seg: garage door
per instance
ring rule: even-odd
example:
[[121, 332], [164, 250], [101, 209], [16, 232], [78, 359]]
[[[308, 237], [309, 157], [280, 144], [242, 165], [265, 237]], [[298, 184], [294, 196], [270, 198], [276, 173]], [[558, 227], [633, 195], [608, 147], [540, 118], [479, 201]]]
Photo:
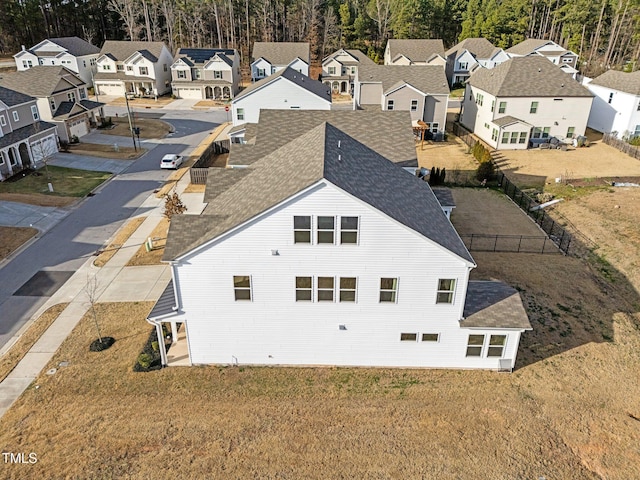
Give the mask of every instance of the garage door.
[[82, 119], [79, 119], [71, 123], [69, 126], [70, 135], [73, 136], [82, 137], [88, 133], [87, 121], [86, 123], [84, 116]]
[[99, 91], [99, 95], [124, 95], [124, 88], [121, 84], [113, 83], [101, 83], [96, 85]]
[[34, 162], [40, 162], [44, 156], [50, 156], [57, 152], [58, 150], [56, 142], [55, 135], [52, 135], [31, 143], [31, 150]]
[[200, 88], [180, 88], [177, 95], [179, 98], [188, 99], [202, 99], [202, 95], [201, 90]]

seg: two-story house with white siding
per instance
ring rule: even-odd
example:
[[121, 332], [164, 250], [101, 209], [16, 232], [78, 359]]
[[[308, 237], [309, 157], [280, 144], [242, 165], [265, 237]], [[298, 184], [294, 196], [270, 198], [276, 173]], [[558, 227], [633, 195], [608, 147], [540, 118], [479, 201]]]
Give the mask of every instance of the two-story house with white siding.
[[309, 43], [301, 42], [254, 42], [251, 59], [251, 78], [253, 82], [258, 81], [282, 70], [288, 67], [307, 76], [309, 75], [310, 57], [310, 48]]
[[174, 62], [172, 54], [163, 42], [133, 41], [117, 41], [109, 40], [104, 43], [97, 61], [97, 72], [94, 76], [94, 84], [97, 91], [100, 95], [116, 95], [123, 96], [127, 94], [139, 96], [148, 96], [155, 97], [170, 93], [171, 89], [171, 66]]
[[413, 122], [420, 120], [428, 124], [429, 130], [434, 133], [444, 131], [446, 122], [446, 115], [449, 95], [450, 91], [444, 69], [439, 66], [364, 65], [359, 68], [356, 77], [354, 91], [354, 108], [378, 108], [385, 111], [409, 111]]
[[7, 88], [0, 86], [0, 182], [28, 168], [36, 168], [42, 165], [42, 159], [58, 152], [56, 126], [50, 123], [41, 121], [35, 98]]
[[506, 53], [512, 58], [535, 55], [543, 57], [562, 68], [565, 72], [570, 74], [575, 77], [578, 67], [578, 55], [572, 51], [566, 49], [551, 40], [533, 39], [527, 39], [506, 50]]
[[384, 65], [438, 65], [444, 67], [446, 64], [446, 58], [443, 43], [441, 39], [389, 39], [386, 45], [384, 55]]
[[16, 66], [18, 71], [26, 70], [37, 65], [54, 66], [62, 66], [74, 72], [88, 85], [92, 85], [92, 70], [95, 70], [96, 61], [100, 52], [99, 48], [78, 37], [61, 37], [46, 39], [27, 50], [23, 46], [21, 51], [14, 55]]
[[[325, 121], [243, 170], [222, 170], [206, 188], [213, 188], [203, 214], [173, 217], [163, 259], [171, 264], [172, 280], [147, 319], [159, 332], [162, 363], [170, 365], [180, 341], [191, 364], [421, 367], [511, 369], [515, 362], [521, 333], [531, 328], [517, 290], [497, 282], [469, 282], [469, 272], [476, 265], [427, 184]], [[170, 324], [175, 339], [185, 336], [166, 352], [162, 332], [162, 323]], [[178, 321], [185, 332], [176, 331]]]
[[235, 126], [245, 123], [258, 123], [260, 111], [265, 109], [304, 110], [331, 110], [331, 96], [330, 89], [325, 85], [291, 68], [287, 67], [268, 77], [258, 81], [246, 88], [234, 98], [231, 105], [233, 124]]
[[481, 67], [490, 69], [504, 62], [510, 58], [503, 49], [496, 47], [485, 38], [467, 38], [460, 42], [445, 53], [447, 61], [446, 70], [447, 77], [450, 85], [465, 83], [474, 70]]
[[640, 135], [640, 71], [628, 73], [620, 71], [610, 70], [595, 78], [585, 85], [589, 90], [595, 96], [588, 121], [588, 127], [603, 133], [615, 133], [618, 138], [627, 138]]
[[172, 85], [172, 93], [178, 98], [205, 99], [223, 100], [232, 99], [239, 92], [240, 70], [239, 53], [234, 49], [218, 49], [182, 48], [176, 53], [175, 62], [171, 65]]
[[333, 93], [352, 94], [354, 87], [355, 76], [360, 65], [376, 65], [369, 57], [359, 50], [354, 50], [340, 49], [323, 59], [322, 64], [322, 82], [331, 88]]
[[557, 66], [540, 56], [515, 57], [491, 70], [481, 69], [475, 72], [467, 82], [460, 122], [493, 148], [500, 149], [526, 149], [529, 145], [547, 141], [552, 137], [565, 140], [584, 135], [594, 95]]
[[87, 134], [104, 118], [103, 109], [104, 103], [96, 102], [88, 99], [86, 84], [80, 77], [70, 70], [64, 67], [54, 66], [36, 66], [24, 71], [3, 73], [0, 79], [0, 85], [36, 98], [39, 114], [42, 119], [57, 126], [57, 133], [61, 141], [69, 141], [74, 136], [79, 138]]

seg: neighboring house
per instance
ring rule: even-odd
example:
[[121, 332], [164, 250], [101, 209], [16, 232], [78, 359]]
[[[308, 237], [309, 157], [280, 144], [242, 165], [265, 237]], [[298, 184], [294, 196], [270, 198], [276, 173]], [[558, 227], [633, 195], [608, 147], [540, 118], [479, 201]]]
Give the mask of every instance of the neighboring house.
[[376, 65], [369, 57], [359, 50], [354, 50], [340, 49], [325, 58], [322, 63], [322, 82], [329, 86], [334, 93], [352, 94], [354, 87], [354, 82], [358, 67], [361, 65]]
[[92, 70], [95, 70], [96, 61], [100, 52], [99, 48], [78, 37], [62, 37], [46, 39], [27, 50], [23, 47], [14, 57], [18, 71], [26, 70], [37, 65], [54, 66], [63, 66], [76, 73], [89, 86], [93, 85], [92, 76]]
[[618, 71], [610, 70], [595, 78], [585, 86], [595, 95], [588, 121], [588, 126], [593, 129], [604, 133], [611, 133], [615, 132], [618, 138], [626, 138], [640, 135], [640, 71], [629, 73]]
[[396, 65], [361, 66], [357, 73], [354, 92], [354, 106], [361, 108], [379, 108], [383, 110], [397, 110], [410, 112], [412, 121], [421, 120], [428, 124], [430, 130], [434, 133], [445, 130], [448, 97], [450, 92], [444, 69], [438, 66], [411, 66], [407, 67]]
[[3, 73], [0, 79], [0, 85], [36, 98], [39, 114], [42, 120], [52, 123], [58, 127], [57, 134], [62, 141], [69, 141], [73, 136], [81, 137], [88, 133], [103, 117], [103, 103], [88, 100], [86, 85], [75, 73], [63, 67], [49, 66], [37, 66], [24, 71], [8, 73]]
[[[256, 151], [257, 161], [244, 170], [220, 169], [209, 178], [205, 195], [208, 205], [201, 215], [179, 215], [172, 218], [163, 259], [171, 264], [172, 280], [147, 318], [157, 328], [162, 364], [170, 364], [178, 350], [188, 358], [187, 364], [420, 367], [510, 369], [514, 366], [521, 334], [531, 328], [518, 291], [501, 283], [469, 281], [469, 274], [475, 263], [428, 185], [328, 122], [322, 122], [266, 156]], [[161, 325], [169, 324], [176, 343], [167, 354]]]
[[594, 95], [555, 65], [540, 56], [515, 57], [491, 70], [480, 69], [473, 74], [467, 82], [460, 121], [467, 128], [492, 147], [498, 149], [528, 149], [530, 139], [534, 143], [544, 142], [551, 137], [556, 137], [562, 140], [584, 135]]
[[331, 106], [331, 93], [327, 86], [291, 68], [287, 67], [270, 76], [250, 85], [237, 95], [232, 102], [232, 117], [234, 126], [244, 123], [257, 123], [261, 109], [274, 109], [329, 110]]
[[208, 49], [182, 48], [177, 51], [175, 62], [171, 65], [172, 85], [172, 92], [178, 98], [207, 99], [231, 99], [238, 93], [240, 78], [240, 65], [238, 52], [234, 49]]
[[443, 67], [446, 65], [446, 58], [443, 43], [441, 39], [389, 39], [385, 48], [384, 57], [384, 65], [439, 65]]
[[309, 75], [310, 55], [309, 43], [297, 42], [254, 42], [251, 60], [251, 77], [253, 82], [258, 81], [280, 71], [288, 67], [307, 76]]
[[115, 41], [109, 40], [104, 43], [97, 61], [97, 72], [94, 76], [94, 85], [100, 95], [126, 95], [124, 93], [141, 96], [160, 96], [171, 92], [171, 66], [174, 62], [172, 54], [163, 42], [131, 41]]
[[446, 53], [447, 62], [446, 69], [447, 77], [450, 85], [464, 83], [469, 77], [474, 70], [481, 67], [490, 69], [504, 62], [510, 58], [503, 49], [496, 47], [486, 39], [482, 38], [467, 38], [450, 49]]
[[13, 90], [0, 86], [0, 182], [12, 176], [27, 168], [37, 168], [42, 164], [42, 160], [58, 151], [56, 128], [53, 124], [41, 121], [35, 98]]
[[[538, 55], [546, 58], [553, 63], [559, 66], [570, 67], [574, 70], [578, 68], [578, 55], [571, 51], [567, 50], [551, 40], [528, 39], [506, 50], [506, 52], [512, 58], [525, 56]], [[572, 70], [566, 70], [568, 73]]]

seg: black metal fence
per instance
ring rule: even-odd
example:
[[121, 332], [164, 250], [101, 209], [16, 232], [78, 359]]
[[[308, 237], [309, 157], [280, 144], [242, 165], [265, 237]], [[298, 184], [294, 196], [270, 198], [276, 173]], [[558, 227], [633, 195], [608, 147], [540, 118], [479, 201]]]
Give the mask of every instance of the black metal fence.
[[550, 239], [546, 236], [542, 235], [536, 236], [512, 235], [464, 234], [460, 236], [465, 244], [469, 251], [502, 252], [525, 253], [552, 254], [559, 254], [561, 253], [557, 245]]
[[640, 148], [636, 146], [631, 145], [625, 141], [619, 139], [615, 136], [611, 134], [603, 134], [603, 142], [636, 159], [640, 159]]
[[190, 169], [191, 184], [206, 184], [208, 173], [208, 169], [213, 158], [217, 155], [228, 153], [230, 149], [230, 140], [224, 140], [220, 141], [215, 141], [210, 144], [199, 158]]
[[467, 129], [457, 122], [453, 122], [453, 133], [459, 138], [466, 144], [470, 147], [473, 147], [478, 140], [473, 136], [472, 132]]

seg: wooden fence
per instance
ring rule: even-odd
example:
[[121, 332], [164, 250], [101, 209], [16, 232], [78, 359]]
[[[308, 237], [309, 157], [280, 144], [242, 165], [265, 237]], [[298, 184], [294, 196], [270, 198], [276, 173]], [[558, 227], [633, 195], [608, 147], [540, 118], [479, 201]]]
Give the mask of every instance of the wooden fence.
[[611, 134], [606, 134], [606, 132], [603, 136], [603, 142], [636, 159], [640, 159], [640, 147], [638, 147], [631, 145], [625, 141], [617, 138], [617, 137]]
[[210, 144], [190, 169], [191, 184], [206, 184], [209, 166], [213, 158], [217, 155], [228, 153], [230, 148], [230, 140], [224, 140], [220, 141], [215, 141]]

